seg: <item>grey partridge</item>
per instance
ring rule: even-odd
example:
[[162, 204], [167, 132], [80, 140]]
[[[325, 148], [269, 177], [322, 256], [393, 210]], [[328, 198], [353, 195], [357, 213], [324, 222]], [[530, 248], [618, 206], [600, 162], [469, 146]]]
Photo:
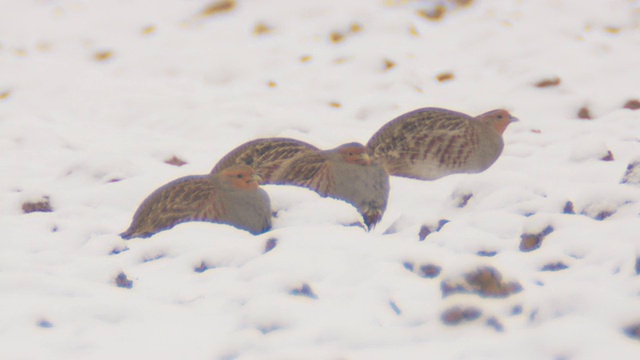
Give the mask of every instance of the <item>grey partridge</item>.
[[422, 108], [404, 114], [387, 123], [372, 136], [367, 145], [373, 160], [381, 163], [390, 175], [427, 180], [432, 180], [455, 173], [476, 173], [484, 171], [494, 163], [502, 152], [504, 145], [502, 134], [510, 123], [518, 120], [504, 110], [500, 109], [487, 112], [476, 117], [453, 111], [439, 108]]
[[273, 175], [271, 181], [276, 184], [289, 184], [306, 187], [315, 191], [324, 197], [329, 197], [343, 200], [353, 205], [360, 213], [368, 230], [372, 229], [381, 219], [387, 205], [389, 190], [389, 178], [384, 168], [377, 163], [372, 162], [367, 152], [366, 147], [358, 143], [348, 143], [334, 149], [312, 153], [306, 153], [283, 164]]
[[180, 223], [191, 221], [203, 221], [228, 224], [248, 231], [253, 234], [258, 234], [271, 229], [271, 217], [270, 200], [266, 192], [260, 188], [258, 182], [259, 178], [251, 167], [244, 165], [234, 165], [216, 174], [189, 176], [177, 179], [159, 188], [146, 198], [139, 207], [135, 214], [128, 230], [119, 235], [124, 239], [128, 239], [136, 237], [148, 237], [158, 232], [169, 229]]
[[368, 230], [372, 229], [380, 220], [386, 208], [389, 191], [389, 180], [388, 175], [381, 165], [371, 160], [364, 145], [357, 143], [349, 143], [330, 150], [322, 151], [311, 145], [293, 139], [279, 138], [253, 140], [238, 147], [225, 156], [213, 169], [214, 173], [224, 168], [226, 164], [243, 163], [252, 165], [264, 179], [263, 184], [295, 185], [309, 188], [322, 196], [343, 200], [353, 205], [360, 213]]

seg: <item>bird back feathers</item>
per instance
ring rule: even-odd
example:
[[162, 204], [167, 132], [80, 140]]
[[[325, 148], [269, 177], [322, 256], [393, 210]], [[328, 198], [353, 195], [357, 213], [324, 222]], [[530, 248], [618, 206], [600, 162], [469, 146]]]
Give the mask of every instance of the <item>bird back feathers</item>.
[[282, 167], [283, 163], [306, 153], [313, 153], [320, 150], [312, 145], [298, 140], [287, 138], [261, 138], [245, 143], [232, 150], [221, 159], [214, 167], [210, 173], [214, 174], [230, 166], [238, 164], [245, 164], [252, 167], [262, 179], [262, 184], [267, 184], [272, 183], [272, 177], [275, 172]]

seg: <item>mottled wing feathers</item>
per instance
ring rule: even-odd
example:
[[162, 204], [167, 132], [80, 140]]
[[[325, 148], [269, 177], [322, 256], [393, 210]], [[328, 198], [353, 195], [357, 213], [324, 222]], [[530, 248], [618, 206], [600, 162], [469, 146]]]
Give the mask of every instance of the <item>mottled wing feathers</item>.
[[330, 163], [325, 156], [318, 152], [314, 152], [303, 155], [290, 161], [281, 169], [275, 172], [271, 181], [275, 184], [286, 184], [306, 187], [317, 192], [323, 196], [327, 196], [334, 185], [334, 178], [332, 172], [332, 168]]
[[215, 174], [223, 169], [236, 164], [245, 164], [251, 166], [256, 172], [263, 179], [262, 183], [271, 183], [273, 174], [276, 171], [287, 161], [303, 154], [319, 151], [316, 147], [307, 143], [293, 139], [285, 138], [264, 138], [251, 141], [241, 145], [230, 152], [221, 159], [214, 167], [211, 173]]
[[[478, 145], [479, 140], [472, 123], [473, 118], [464, 114], [443, 109], [433, 108], [425, 108], [416, 110], [400, 116], [383, 126], [369, 141], [367, 145], [374, 160], [380, 161], [391, 175], [407, 176], [405, 169], [420, 163], [425, 172], [429, 171], [438, 172], [438, 168], [445, 167], [455, 168], [462, 165], [471, 154], [471, 150]], [[426, 169], [430, 166], [434, 169]]]
[[409, 153], [417, 151], [416, 147], [410, 145], [414, 143], [420, 143], [444, 134], [462, 134], [469, 129], [468, 122], [474, 118], [464, 114], [443, 109], [433, 108], [423, 108], [402, 115], [387, 123], [377, 132], [372, 137], [366, 145], [375, 155], [377, 153], [382, 154], [394, 150]]
[[214, 201], [215, 195], [215, 187], [210, 176], [189, 176], [174, 181], [156, 190], [145, 199], [135, 214], [130, 228], [122, 234], [123, 238], [129, 238], [139, 236], [143, 237], [151, 235], [161, 230], [170, 228], [181, 222], [198, 220], [203, 221], [215, 221], [222, 210], [219, 207], [220, 201]]

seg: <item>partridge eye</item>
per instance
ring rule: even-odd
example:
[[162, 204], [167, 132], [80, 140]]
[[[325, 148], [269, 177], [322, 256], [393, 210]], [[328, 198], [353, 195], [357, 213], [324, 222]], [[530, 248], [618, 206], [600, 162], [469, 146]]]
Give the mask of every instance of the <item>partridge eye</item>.
[[239, 179], [240, 179], [244, 176], [242, 174], [238, 174], [237, 177]]
[[503, 115], [498, 115], [497, 117], [498, 119], [502, 119], [503, 117]]
[[353, 156], [353, 153], [351, 152], [348, 153], [349, 156]]

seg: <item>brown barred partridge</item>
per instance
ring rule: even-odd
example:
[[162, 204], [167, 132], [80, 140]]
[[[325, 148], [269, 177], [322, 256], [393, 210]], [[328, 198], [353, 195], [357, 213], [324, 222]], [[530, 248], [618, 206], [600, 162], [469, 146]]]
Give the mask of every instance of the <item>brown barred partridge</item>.
[[494, 163], [502, 152], [504, 144], [502, 134], [510, 123], [517, 120], [505, 110], [495, 110], [473, 117], [461, 113], [439, 108], [421, 108], [402, 115], [387, 123], [371, 137], [367, 145], [374, 161], [381, 163], [390, 175], [427, 180], [432, 180], [455, 173], [476, 173], [484, 171]]
[[367, 229], [371, 230], [380, 220], [386, 208], [389, 191], [389, 176], [379, 164], [371, 161], [365, 146], [358, 143], [345, 144], [331, 150], [321, 151], [311, 145], [292, 139], [274, 138], [255, 140], [240, 146], [229, 153], [215, 166], [212, 172], [221, 171], [227, 164], [242, 163], [251, 164], [264, 179], [263, 183], [302, 186], [315, 191], [324, 197], [330, 197], [346, 201], [356, 207], [363, 217]]
[[251, 167], [244, 165], [234, 165], [216, 174], [183, 177], [166, 184], [155, 191], [144, 200], [136, 212], [129, 229], [121, 234], [122, 238], [127, 239], [138, 237], [148, 237], [158, 232], [169, 229], [180, 223], [190, 221], [204, 221], [228, 224], [248, 231], [253, 234], [258, 234], [271, 229], [271, 216], [270, 201], [266, 192], [258, 186], [258, 178]]

